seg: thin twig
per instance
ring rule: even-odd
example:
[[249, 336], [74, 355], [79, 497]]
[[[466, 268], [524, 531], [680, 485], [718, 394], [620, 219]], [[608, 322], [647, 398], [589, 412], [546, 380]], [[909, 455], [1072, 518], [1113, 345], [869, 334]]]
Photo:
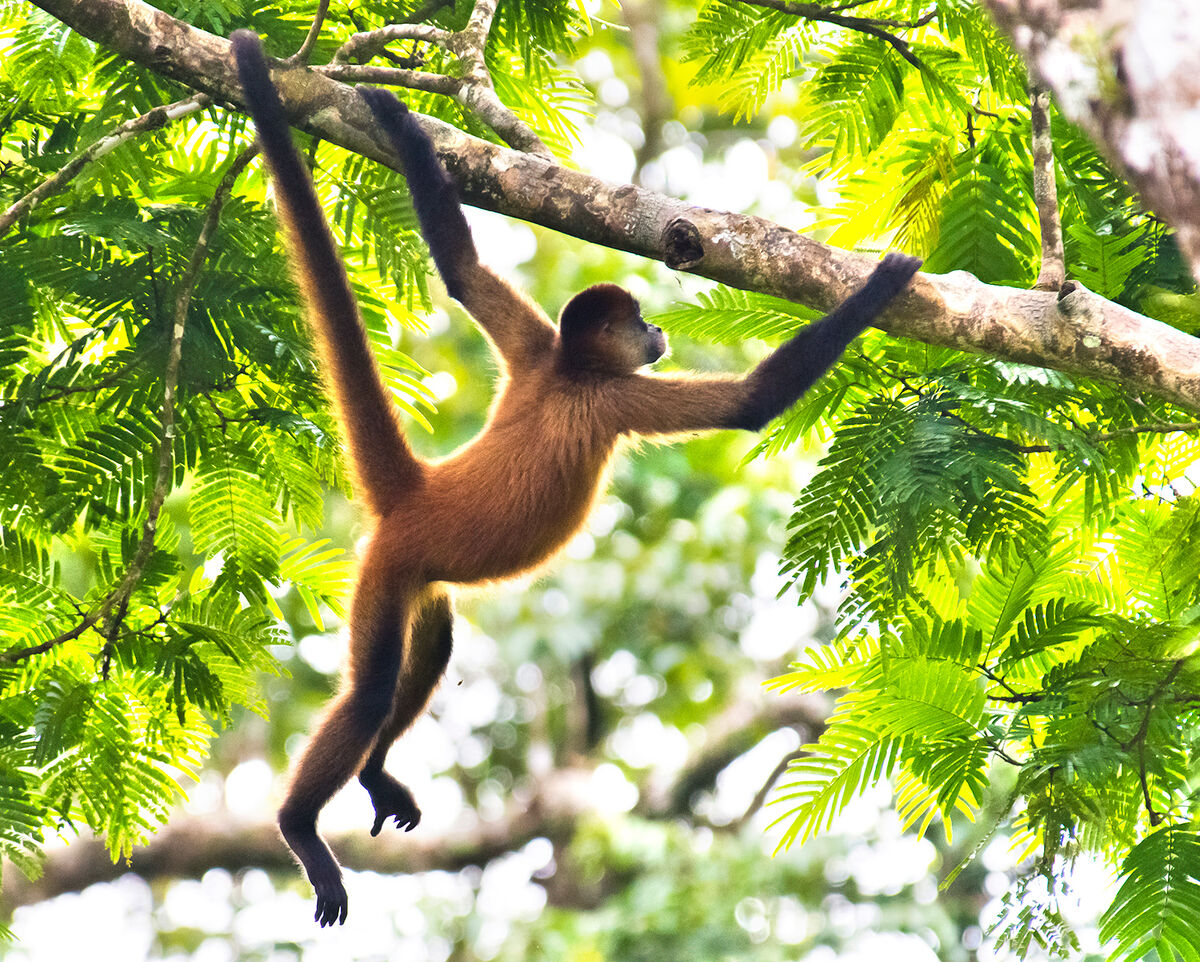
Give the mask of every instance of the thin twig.
[[928, 25], [936, 16], [936, 11], [931, 10], [916, 20], [904, 21], [878, 18], [841, 16], [838, 12], [862, 4], [856, 3], [833, 8], [811, 3], [797, 2], [793, 0], [741, 0], [745, 3], [793, 15], [804, 19], [831, 23], [856, 29], [866, 26], [895, 29], [913, 29]]
[[[1124, 437], [1150, 433], [1186, 433], [1200, 430], [1200, 421], [1176, 422], [1155, 422], [1128, 426], [1111, 431], [1095, 434], [1089, 432], [1076, 422], [1072, 421], [1073, 427], [1093, 445]], [[985, 431], [953, 412], [943, 411], [940, 415], [956, 422], [975, 436], [1004, 445], [1013, 451], [1020, 454], [1052, 453], [1069, 449], [1069, 444], [1050, 445], [1046, 444], [1032, 445], [1023, 445]], [[913, 384], [904, 375], [892, 374], [902, 386], [913, 395], [924, 400], [930, 399], [930, 393]]]
[[[1178, 433], [1200, 431], [1200, 420], [1189, 422], [1165, 422], [1134, 425], [1098, 434], [1086, 434], [1089, 443], [1100, 443], [1122, 437], [1148, 433]], [[1050, 453], [1067, 449], [1067, 445], [1014, 445], [1014, 449], [1021, 453]]]
[[780, 777], [786, 772], [792, 761], [800, 758], [807, 754], [806, 749], [802, 747], [786, 754], [778, 763], [759, 788], [744, 812], [727, 827], [731, 830], [736, 831], [746, 824], [764, 805], [769, 794]]
[[291, 56], [287, 58], [286, 62], [296, 64], [307, 64], [318, 38], [329, 7], [329, 0], [320, 0], [318, 9], [307, 35], [300, 48]]
[[1138, 743], [1139, 775], [1146, 809], [1151, 826], [1158, 826], [1167, 816], [1154, 808], [1149, 787], [1146, 758], [1146, 741], [1155, 700], [1174, 680], [1183, 667], [1183, 661], [1176, 661], [1166, 676], [1161, 680], [1147, 700], [1146, 711], [1138, 731], [1131, 741]]
[[337, 50], [332, 59], [333, 64], [348, 63], [354, 61], [365, 62], [375, 55], [381, 52], [386, 45], [397, 40], [409, 40], [429, 42], [446, 45], [452, 35], [449, 31], [427, 24], [391, 24], [381, 28], [357, 33], [353, 35]]
[[117, 587], [75, 627], [43, 643], [15, 651], [0, 653], [0, 661], [15, 662], [47, 651], [81, 635], [104, 619], [106, 646], [110, 646], [119, 628], [132, 593], [143, 572], [153, 550], [159, 516], [169, 487], [174, 466], [175, 418], [175, 393], [178, 385], [183, 339], [190, 302], [222, 210], [238, 176], [258, 151], [258, 145], [253, 145], [245, 150], [231, 163], [208, 205], [204, 222], [176, 293], [173, 331], [165, 370], [158, 469], [143, 528], [143, 533], [135, 554]]
[[[426, 24], [393, 24], [374, 30], [363, 30], [351, 37], [335, 54], [333, 64], [314, 69], [326, 76], [341, 81], [357, 81], [404, 87], [451, 96], [474, 113], [508, 145], [518, 150], [550, 159], [554, 156], [532, 129], [498, 98], [486, 64], [485, 47], [499, 0], [477, 0], [467, 24], [461, 31], [451, 32]], [[464, 69], [461, 78], [403, 69], [350, 64], [345, 61], [352, 59], [369, 59], [395, 39], [434, 42], [443, 47], [457, 59]]]
[[840, 15], [829, 8], [814, 4], [794, 2], [790, 0], [740, 0], [740, 2], [789, 14], [811, 21], [828, 23], [877, 37], [894, 48], [901, 57], [921, 71], [928, 72], [928, 67], [912, 51], [908, 42], [894, 34], [890, 30], [913, 29], [927, 25], [935, 18], [936, 12], [932, 11], [913, 21], [897, 21]]
[[178, 118], [196, 112], [211, 104], [211, 98], [204, 94], [198, 94], [168, 105], [156, 107], [144, 114], [123, 123], [93, 143], [78, 154], [67, 164], [9, 207], [0, 217], [0, 237], [17, 221], [34, 208], [39, 202], [65, 188], [87, 165], [140, 133], [161, 128]]
[[353, 64], [332, 63], [328, 65], [315, 67], [313, 70], [335, 80], [346, 82], [359, 82], [400, 87], [457, 97], [462, 89], [464, 83], [461, 79], [444, 75], [389, 67]]

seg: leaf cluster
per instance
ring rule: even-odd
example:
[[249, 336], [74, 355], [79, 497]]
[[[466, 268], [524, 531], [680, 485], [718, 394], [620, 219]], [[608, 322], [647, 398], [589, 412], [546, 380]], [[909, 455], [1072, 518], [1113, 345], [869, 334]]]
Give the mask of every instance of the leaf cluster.
[[[956, 813], [974, 819], [998, 765], [1016, 777], [1002, 817], [1049, 887], [1023, 884], [1011, 893], [994, 933], [999, 945], [1069, 953], [1075, 938], [1056, 905], [1071, 857], [1088, 851], [1119, 865], [1126, 881], [1103, 922], [1117, 958], [1193, 958], [1200, 940], [1194, 806], [1198, 606], [1192, 466], [1200, 452], [1193, 420], [1186, 412], [1055, 373], [871, 337], [822, 380], [758, 447], [769, 454], [815, 430], [829, 439], [816, 473], [796, 502], [781, 570], [805, 594], [833, 578], [844, 587], [835, 642], [811, 647], [775, 688], [841, 692], [838, 706], [820, 740], [793, 764], [780, 797], [783, 846], [829, 828], [848, 803], [879, 782], [890, 782], [903, 823], [922, 832], [939, 820], [949, 836]], [[814, 5], [793, 13], [725, 0], [710, 0], [701, 9], [685, 45], [698, 84], [717, 90], [726, 111], [750, 119], [775, 97], [793, 96], [807, 172], [837, 179], [840, 197], [821, 224], [834, 243], [873, 249], [894, 245], [922, 255], [929, 272], [967, 270], [985, 282], [1030, 285], [1037, 276], [1040, 246], [1034, 201], [1026, 70], [977, 5], [944, 0], [928, 9], [902, 0]], [[1055, 115], [1053, 135], [1068, 276], [1109, 298], [1194, 330], [1194, 287], [1162, 222], [1145, 209], [1076, 130]], [[713, 340], [782, 336], [800, 323], [794, 310], [748, 295], [720, 291], [665, 316], [665, 325]], [[839, 15], [886, 27], [891, 40], [863, 26], [835, 25]]]
[[[835, 641], [811, 646], [775, 689], [841, 693], [825, 733], [792, 766], [778, 797], [783, 846], [828, 829], [848, 803], [882, 781], [892, 784], [902, 823], [922, 833], [939, 821], [949, 838], [956, 816], [974, 819], [984, 805], [998, 765], [1014, 772], [1010, 831], [1045, 876], [1062, 886], [1064, 864], [1084, 852], [1146, 871], [1137, 853], [1165, 830], [1191, 832], [1199, 665], [1194, 653], [1200, 609], [1200, 574], [1195, 547], [1200, 509], [1186, 475], [1200, 452], [1193, 422], [1164, 403], [1133, 398], [1109, 385], [876, 336], [848, 354], [760, 444], [771, 451], [816, 427], [832, 436], [792, 515], [781, 570], [805, 595], [833, 578], [844, 585]], [[1191, 885], [1157, 862], [1159, 874], [1128, 886], [1130, 907], [1118, 898], [1105, 931], [1122, 940], [1120, 957], [1140, 958], [1156, 941], [1177, 947], [1197, 934], [1184, 908]], [[775, 336], [801, 323], [794, 312], [750, 296], [719, 291], [665, 319], [694, 333], [735, 320], [722, 334]], [[1016, 894], [996, 938], [1069, 946], [1075, 937], [1052, 904]], [[1160, 915], [1146, 914], [1156, 898]]]

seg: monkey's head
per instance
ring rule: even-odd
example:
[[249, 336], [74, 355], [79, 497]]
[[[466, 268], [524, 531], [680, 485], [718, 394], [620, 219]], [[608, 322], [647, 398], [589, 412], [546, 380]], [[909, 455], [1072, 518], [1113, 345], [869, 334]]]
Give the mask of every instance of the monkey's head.
[[637, 300], [628, 292], [617, 285], [606, 283], [589, 287], [572, 298], [562, 310], [559, 321], [563, 358], [571, 367], [613, 374], [630, 373], [638, 368], [655, 362], [667, 352], [667, 340], [661, 328], [646, 323], [642, 318]]

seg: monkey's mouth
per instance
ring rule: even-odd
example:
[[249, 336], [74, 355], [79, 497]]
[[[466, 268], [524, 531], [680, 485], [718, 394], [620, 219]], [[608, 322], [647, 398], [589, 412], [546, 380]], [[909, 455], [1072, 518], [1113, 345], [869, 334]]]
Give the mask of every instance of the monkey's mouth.
[[661, 330], [656, 330], [651, 333], [651, 337], [646, 346], [646, 363], [651, 364], [655, 362], [665, 355], [667, 348], [667, 341], [665, 336]]

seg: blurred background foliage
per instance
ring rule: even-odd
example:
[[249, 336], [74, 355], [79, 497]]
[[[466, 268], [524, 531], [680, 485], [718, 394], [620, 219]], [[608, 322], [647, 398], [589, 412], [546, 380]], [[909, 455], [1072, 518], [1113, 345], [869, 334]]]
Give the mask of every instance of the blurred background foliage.
[[[334, 933], [309, 926], [306, 885], [285, 863], [203, 861], [206, 843], [270, 821], [288, 759], [336, 683], [340, 618], [360, 527], [257, 162], [236, 182], [191, 293], [170, 432], [163, 432], [163, 390], [180, 292], [213, 191], [253, 134], [238, 113], [203, 105], [167, 126], [123, 140], [0, 234], [0, 845], [14, 961], [88, 955], [126, 959], [833, 959], [964, 960], [1100, 954], [1100, 910], [1108, 953], [1191, 958], [1200, 942], [1193, 795], [1196, 591], [1193, 416], [1113, 386], [872, 334], [762, 439], [728, 433], [626, 454], [592, 522], [545, 578], [462, 600], [455, 661], [431, 712], [391, 756], [427, 813], [417, 834], [379, 842], [401, 853], [421, 835], [445, 841], [439, 865], [416, 873], [352, 872], [350, 924]], [[815, 3], [792, 12], [744, 2], [502, 0], [486, 58], [500, 97], [568, 164], [711, 206], [755, 213], [846, 247], [919, 252], [930, 271], [968, 270], [985, 282], [1031, 286], [1039, 260], [1024, 69], [972, 1]], [[483, 425], [496, 371], [485, 342], [430, 274], [401, 177], [340, 149], [300, 138], [343, 246], [369, 330], [415, 445], [430, 456], [450, 452]], [[117, 126], [190, 93], [88, 43], [30, 5], [0, 3], [0, 210]], [[575, 239], [470, 211], [482, 255], [554, 312], [583, 285], [612, 279], [631, 288], [674, 337], [670, 366], [740, 371], [812, 314], [800, 306], [718, 287]], [[1068, 274], [1122, 304], [1192, 332], [1200, 319], [1195, 293], [1168, 233], [1077, 132], [1054, 118]], [[138, 854], [167, 821], [199, 846], [191, 877], [135, 873], [39, 903], [38, 872], [98, 833], [114, 860]], [[300, 47], [315, 8], [202, 1], [163, 9], [219, 35], [251, 25], [281, 57]], [[333, 2], [312, 61], [324, 64], [353, 32], [419, 16], [451, 30], [465, 25], [471, 3]], [[506, 837], [510, 815], [565, 775], [583, 778], [586, 809]], [[446, 97], [410, 91], [413, 107], [495, 140], [482, 121]], [[370, 814], [352, 788], [323, 817], [329, 832], [364, 834]], [[460, 834], [483, 825], [501, 843], [456, 855]], [[422, 70], [453, 70], [440, 48], [424, 45]], [[81, 868], [57, 892], [100, 878]], [[761, 808], [777, 778], [784, 804]]]

